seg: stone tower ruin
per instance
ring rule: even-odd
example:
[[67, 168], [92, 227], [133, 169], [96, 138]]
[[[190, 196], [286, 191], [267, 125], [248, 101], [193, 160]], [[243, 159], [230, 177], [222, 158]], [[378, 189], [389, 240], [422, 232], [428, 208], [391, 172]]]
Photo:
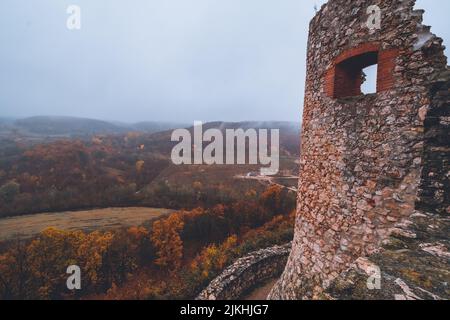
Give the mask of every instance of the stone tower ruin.
[[[423, 10], [414, 10], [414, 0], [329, 0], [311, 21], [307, 57], [307, 73], [303, 120], [302, 149], [295, 235], [290, 256], [284, 273], [269, 295], [273, 299], [305, 299], [318, 298], [328, 285], [360, 257], [366, 257], [376, 252], [396, 224], [420, 211], [446, 216], [450, 213], [449, 200], [449, 132], [450, 116], [449, 73], [442, 40], [431, 33], [429, 27], [422, 25]], [[362, 95], [363, 68], [377, 64], [377, 93]]]

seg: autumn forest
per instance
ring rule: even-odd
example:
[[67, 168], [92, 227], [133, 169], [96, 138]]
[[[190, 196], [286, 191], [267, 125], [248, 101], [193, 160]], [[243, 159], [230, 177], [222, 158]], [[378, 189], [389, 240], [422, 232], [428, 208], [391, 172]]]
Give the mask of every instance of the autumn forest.
[[[63, 211], [92, 210], [99, 208], [130, 207], [170, 209], [170, 213], [151, 218], [138, 225], [131, 226], [126, 224], [85, 229], [72, 228], [69, 222], [65, 228], [55, 228], [50, 220], [38, 234], [24, 234], [19, 232], [0, 243], [0, 299], [192, 299], [230, 263], [250, 252], [273, 245], [286, 243], [292, 240], [296, 194], [292, 190], [296, 185], [295, 178], [299, 151], [298, 128], [286, 124], [281, 129], [281, 169], [279, 175], [270, 180], [251, 179], [258, 166], [174, 166], [170, 160], [170, 131], [93, 134], [66, 137], [42, 136], [32, 139], [14, 132], [2, 137], [0, 152], [0, 225], [12, 219], [22, 219], [22, 224], [30, 223], [29, 217], [37, 218], [47, 211], [64, 215]], [[66, 286], [66, 267], [75, 264], [83, 270], [83, 285], [81, 290], [69, 291]]]

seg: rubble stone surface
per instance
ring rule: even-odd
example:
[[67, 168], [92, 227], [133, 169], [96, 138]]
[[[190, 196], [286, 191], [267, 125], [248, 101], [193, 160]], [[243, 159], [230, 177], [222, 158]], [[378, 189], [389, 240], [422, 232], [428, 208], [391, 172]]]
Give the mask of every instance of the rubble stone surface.
[[238, 260], [226, 269], [222, 274], [212, 281], [208, 287], [196, 298], [199, 300], [232, 300], [239, 299], [256, 286], [268, 280], [279, 276], [284, 269], [291, 247], [291, 243], [281, 246], [276, 246], [254, 252]]

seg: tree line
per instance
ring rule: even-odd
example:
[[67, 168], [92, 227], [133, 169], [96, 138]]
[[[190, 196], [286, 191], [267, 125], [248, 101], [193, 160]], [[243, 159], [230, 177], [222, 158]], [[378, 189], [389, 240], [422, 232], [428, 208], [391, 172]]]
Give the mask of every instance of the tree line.
[[[33, 239], [29, 240], [17, 240], [1, 244], [0, 265], [0, 299], [86, 299], [90, 298], [113, 299], [166, 299], [193, 298], [207, 283], [236, 258], [254, 250], [276, 244], [286, 243], [292, 239], [293, 229], [293, 214], [295, 207], [295, 195], [277, 186], [272, 186], [259, 196], [229, 204], [219, 204], [209, 208], [200, 207], [190, 210], [180, 211], [142, 226], [110, 231], [96, 231], [88, 233], [80, 231], [66, 231], [49, 228]], [[82, 271], [82, 289], [78, 291], [69, 291], [66, 287], [66, 268], [70, 265], [78, 265]]]

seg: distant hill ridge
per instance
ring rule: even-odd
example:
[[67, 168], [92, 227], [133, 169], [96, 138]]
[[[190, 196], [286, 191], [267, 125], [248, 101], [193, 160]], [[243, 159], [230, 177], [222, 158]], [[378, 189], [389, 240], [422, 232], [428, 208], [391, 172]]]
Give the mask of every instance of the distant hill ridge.
[[12, 127], [29, 133], [41, 135], [51, 135], [74, 136], [86, 135], [105, 134], [119, 134], [134, 131], [138, 131], [148, 133], [153, 133], [167, 130], [175, 128], [187, 126], [187, 124], [175, 123], [170, 123], [153, 121], [134, 123], [130, 124], [126, 123], [115, 123], [101, 120], [86, 118], [58, 116], [37, 116], [17, 120], [11, 123]]
[[[99, 134], [121, 134], [133, 131], [137, 132], [150, 133], [166, 132], [179, 128], [192, 128], [193, 123], [173, 122], [146, 121], [134, 123], [128, 123], [112, 122], [101, 120], [87, 118], [58, 116], [36, 116], [32, 117], [14, 120], [0, 121], [7, 130], [18, 130], [19, 132], [37, 135], [60, 136], [87, 136]], [[204, 130], [211, 128], [217, 128], [221, 130], [230, 129], [248, 129], [252, 128], [259, 129], [263, 128], [268, 129], [278, 129], [295, 133], [300, 131], [300, 124], [295, 122], [279, 121], [260, 121], [226, 122], [216, 121], [204, 123]]]

